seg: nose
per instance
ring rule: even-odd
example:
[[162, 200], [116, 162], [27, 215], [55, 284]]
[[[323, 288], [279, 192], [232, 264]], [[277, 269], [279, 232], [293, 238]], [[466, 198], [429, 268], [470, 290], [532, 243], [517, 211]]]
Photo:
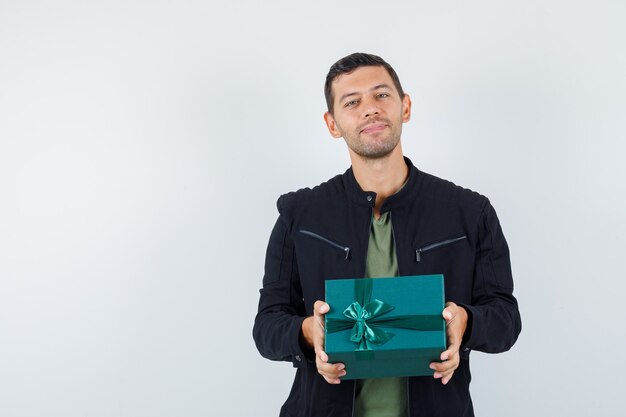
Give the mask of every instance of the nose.
[[380, 110], [375, 100], [370, 99], [363, 103], [363, 114], [364, 118], [370, 118], [370, 117], [379, 115]]
[[367, 118], [378, 115], [379, 114], [378, 109], [373, 109], [369, 111], [368, 111], [364, 114], [365, 118]]

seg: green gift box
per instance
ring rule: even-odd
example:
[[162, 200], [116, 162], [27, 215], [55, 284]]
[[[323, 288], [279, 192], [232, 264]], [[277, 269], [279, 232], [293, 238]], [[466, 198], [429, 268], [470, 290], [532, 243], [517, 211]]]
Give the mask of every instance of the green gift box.
[[354, 379], [399, 376], [416, 376], [431, 375], [435, 372], [428, 367], [431, 362], [440, 360], [440, 355], [446, 348], [445, 322], [441, 315], [444, 307], [444, 291], [443, 274], [401, 277], [325, 280], [326, 300], [331, 309], [325, 316], [325, 350], [331, 363], [345, 363], [347, 374], [341, 379]]

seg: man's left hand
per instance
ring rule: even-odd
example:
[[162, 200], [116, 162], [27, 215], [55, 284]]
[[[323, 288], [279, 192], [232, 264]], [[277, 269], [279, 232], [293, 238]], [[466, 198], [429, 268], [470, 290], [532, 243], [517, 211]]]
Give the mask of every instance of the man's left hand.
[[446, 328], [448, 343], [448, 349], [441, 353], [440, 358], [442, 362], [432, 362], [429, 367], [435, 371], [433, 375], [434, 379], [440, 379], [445, 386], [450, 380], [454, 372], [458, 368], [460, 361], [460, 356], [459, 351], [465, 330], [467, 326], [468, 315], [465, 309], [452, 302], [447, 302], [443, 311], [442, 315], [446, 321]]

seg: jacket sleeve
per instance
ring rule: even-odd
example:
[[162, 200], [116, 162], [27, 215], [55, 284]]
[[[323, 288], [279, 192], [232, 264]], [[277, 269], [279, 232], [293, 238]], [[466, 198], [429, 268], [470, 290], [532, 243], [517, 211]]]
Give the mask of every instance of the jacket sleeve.
[[262, 356], [271, 360], [284, 361], [291, 361], [295, 367], [305, 367], [307, 358], [300, 345], [300, 336], [301, 326], [306, 315], [298, 272], [294, 245], [284, 218], [280, 216], [275, 225], [271, 234], [266, 254], [265, 269], [257, 314], [253, 329], [253, 335], [257, 348]]
[[476, 350], [489, 353], [494, 353], [506, 351], [514, 344], [521, 330], [521, 320], [517, 302], [513, 294], [513, 281], [510, 262], [509, 250], [495, 211], [488, 200], [482, 210], [478, 225], [476, 244], [476, 253], [472, 299], [471, 305], [461, 304], [468, 312], [470, 318], [461, 350], [465, 352]]

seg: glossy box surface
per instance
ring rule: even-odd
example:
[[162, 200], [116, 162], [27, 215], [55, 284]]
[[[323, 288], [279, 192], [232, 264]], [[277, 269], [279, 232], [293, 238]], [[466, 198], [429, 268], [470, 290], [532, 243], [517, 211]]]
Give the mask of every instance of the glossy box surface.
[[445, 322], [441, 315], [444, 305], [444, 290], [443, 275], [424, 275], [403, 277], [326, 280], [326, 301], [331, 307], [325, 318], [325, 349], [331, 363], [343, 362], [347, 373], [342, 379], [355, 379], [379, 377], [432, 375], [434, 371], [429, 368], [430, 362], [439, 360], [439, 356], [446, 348]]

